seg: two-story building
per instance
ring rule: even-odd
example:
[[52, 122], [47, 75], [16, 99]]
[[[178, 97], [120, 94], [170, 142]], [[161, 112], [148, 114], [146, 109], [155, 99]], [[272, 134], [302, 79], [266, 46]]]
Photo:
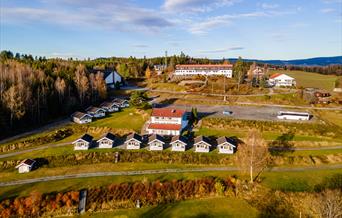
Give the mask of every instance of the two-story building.
[[188, 64], [186, 65], [176, 65], [176, 68], [174, 74], [176, 76], [225, 76], [229, 78], [232, 78], [233, 74], [233, 65], [229, 64]]
[[148, 125], [147, 129], [146, 129], [149, 134], [171, 135], [181, 135], [182, 130], [187, 126], [188, 122], [186, 116], [186, 111], [184, 110], [169, 108], [154, 108], [152, 111], [151, 118]]
[[295, 79], [285, 74], [277, 73], [270, 76], [268, 81], [269, 85], [270, 85], [278, 87], [289, 87], [296, 86], [296, 82]]

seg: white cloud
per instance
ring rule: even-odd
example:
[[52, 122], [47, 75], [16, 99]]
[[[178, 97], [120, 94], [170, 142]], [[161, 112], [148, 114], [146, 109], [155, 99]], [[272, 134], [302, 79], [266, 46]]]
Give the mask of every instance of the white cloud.
[[165, 10], [169, 12], [182, 12], [186, 13], [201, 12], [205, 12], [213, 10], [214, 8], [233, 5], [235, 3], [240, 1], [238, 0], [165, 0], [165, 1], [162, 7]]
[[235, 46], [237, 47], [223, 48], [216, 49], [210, 50], [200, 50], [199, 53], [209, 54], [212, 53], [223, 53], [231, 51], [242, 50], [246, 48], [239, 46]]
[[276, 4], [262, 3], [261, 6], [263, 9], [274, 9], [280, 7], [278, 6], [280, 5]]
[[320, 12], [323, 13], [331, 13], [337, 11], [335, 9], [331, 8], [323, 8], [325, 9], [321, 9]]

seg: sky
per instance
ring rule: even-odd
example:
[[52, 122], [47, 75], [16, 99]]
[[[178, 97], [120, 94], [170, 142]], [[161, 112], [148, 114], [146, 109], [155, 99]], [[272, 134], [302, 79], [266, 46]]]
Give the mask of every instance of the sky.
[[206, 0], [29, 0], [0, 0], [0, 50], [7, 50], [39, 56], [68, 58], [73, 57], [78, 59], [116, 56], [125, 57], [131, 56], [140, 57], [148, 57], [163, 56], [166, 50], [169, 55], [184, 53], [193, 57], [222, 58], [234, 58], [240, 56], [244, 58], [269, 59], [279, 59], [283, 60], [342, 55], [342, 0]]

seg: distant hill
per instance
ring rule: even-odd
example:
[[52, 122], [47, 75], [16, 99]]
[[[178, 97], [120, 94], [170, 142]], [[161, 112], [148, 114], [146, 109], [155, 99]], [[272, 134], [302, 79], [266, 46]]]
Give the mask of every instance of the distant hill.
[[[307, 66], [325, 66], [333, 64], [337, 64], [342, 65], [342, 56], [337, 56], [333, 57], [319, 57], [306, 59], [288, 60], [266, 60], [248, 59], [244, 59], [244, 61], [253, 62], [253, 61], [261, 63], [265, 63], [275, 65], [288, 65]], [[227, 59], [231, 62], [234, 62], [238, 59], [234, 58], [229, 58], [231, 59]]]

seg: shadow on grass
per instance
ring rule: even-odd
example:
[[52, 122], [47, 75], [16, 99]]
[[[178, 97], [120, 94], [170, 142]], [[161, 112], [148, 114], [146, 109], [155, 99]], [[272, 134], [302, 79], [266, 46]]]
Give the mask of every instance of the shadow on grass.
[[294, 138], [295, 135], [293, 131], [288, 131], [290, 132], [285, 133], [280, 136], [277, 137], [276, 140], [275, 140], [270, 143], [269, 144], [269, 150], [271, 154], [271, 155], [278, 156], [282, 156], [286, 153], [292, 153], [294, 150], [294, 143], [292, 142]]

